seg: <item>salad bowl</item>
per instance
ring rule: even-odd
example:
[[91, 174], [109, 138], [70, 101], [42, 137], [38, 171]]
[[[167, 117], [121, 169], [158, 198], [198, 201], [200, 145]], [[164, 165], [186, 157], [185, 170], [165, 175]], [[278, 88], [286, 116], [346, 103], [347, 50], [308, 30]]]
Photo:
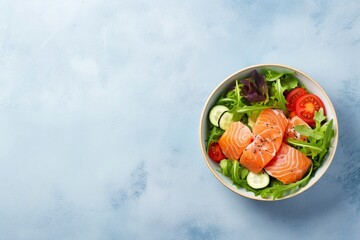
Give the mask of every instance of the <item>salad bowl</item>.
[[[232, 74], [219, 83], [219, 84], [212, 92], [207, 99], [201, 113], [199, 128], [199, 136], [201, 151], [206, 164], [209, 169], [218, 180], [221, 183], [227, 188], [237, 194], [247, 198], [263, 201], [273, 201], [287, 199], [293, 197], [302, 193], [313, 186], [325, 173], [329, 167], [334, 157], [336, 151], [338, 140], [338, 123], [335, 110], [330, 99], [322, 87], [312, 78], [300, 70], [288, 66], [277, 64], [259, 64], [242, 69]], [[207, 149], [207, 143], [211, 126], [209, 119], [209, 114], [211, 110], [216, 104], [219, 99], [231, 89], [234, 88], [235, 82], [238, 80], [249, 78], [254, 70], [261, 71], [267, 69], [278, 72], [292, 74], [297, 78], [300, 85], [307, 89], [307, 91], [315, 95], [320, 98], [326, 111], [326, 115], [327, 121], [332, 120], [333, 128], [333, 134], [326, 154], [323, 158], [321, 164], [311, 176], [306, 185], [303, 186], [278, 198], [266, 197], [265, 198], [250, 191], [246, 191], [245, 189], [235, 185], [231, 179], [223, 174], [219, 165], [219, 162], [214, 161], [209, 157]]]

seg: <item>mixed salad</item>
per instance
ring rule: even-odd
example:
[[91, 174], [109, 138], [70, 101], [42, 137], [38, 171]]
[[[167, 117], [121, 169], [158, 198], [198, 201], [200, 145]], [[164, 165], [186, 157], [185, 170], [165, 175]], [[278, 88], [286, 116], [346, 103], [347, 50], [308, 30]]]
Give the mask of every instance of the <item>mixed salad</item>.
[[[307, 184], [316, 171], [322, 164], [323, 160], [329, 149], [331, 140], [334, 135], [333, 120], [327, 120], [326, 115], [326, 110], [323, 103], [319, 97], [309, 92], [304, 85], [299, 82], [294, 73], [290, 72], [278, 72], [267, 69], [262, 69], [258, 71], [254, 70], [248, 78], [236, 80], [232, 89], [222, 95], [215, 105], [209, 112], [209, 129], [206, 148], [207, 153], [212, 160], [219, 163], [219, 167], [218, 171], [232, 180], [234, 185], [239, 188], [243, 188], [263, 198], [281, 198], [296, 191]], [[278, 180], [270, 176], [264, 171], [257, 174], [253, 173], [239, 163], [239, 159], [228, 159], [224, 154], [218, 142], [220, 138], [233, 122], [239, 121], [252, 129], [258, 116], [263, 110], [269, 108], [282, 110], [286, 117], [291, 118], [297, 116], [309, 126], [299, 125], [294, 127], [295, 131], [305, 139], [288, 138], [286, 143], [295, 148], [307, 156], [312, 162], [311, 166], [303, 177], [299, 181], [288, 184], [285, 184]]]

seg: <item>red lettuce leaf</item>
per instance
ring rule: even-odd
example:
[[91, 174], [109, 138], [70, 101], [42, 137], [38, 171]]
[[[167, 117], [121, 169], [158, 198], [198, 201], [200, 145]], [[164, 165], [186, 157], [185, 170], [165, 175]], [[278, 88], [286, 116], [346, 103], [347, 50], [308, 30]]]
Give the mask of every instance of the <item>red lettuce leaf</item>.
[[243, 85], [241, 89], [241, 95], [245, 98], [250, 102], [261, 102], [265, 100], [266, 99], [266, 95], [268, 91], [266, 83], [264, 77], [255, 70], [251, 73], [251, 77], [240, 81]]

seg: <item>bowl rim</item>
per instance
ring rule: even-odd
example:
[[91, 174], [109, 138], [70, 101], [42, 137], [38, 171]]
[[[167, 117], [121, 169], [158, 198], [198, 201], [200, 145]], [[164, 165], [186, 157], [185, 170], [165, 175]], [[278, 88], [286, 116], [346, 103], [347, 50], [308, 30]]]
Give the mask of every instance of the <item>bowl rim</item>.
[[[272, 202], [275, 201], [279, 201], [291, 198], [296, 196], [304, 192], [309, 189], [318, 182], [328, 169], [332, 162], [336, 152], [338, 143], [338, 131], [339, 131], [336, 111], [329, 97], [323, 88], [311, 77], [302, 71], [298, 70], [298, 69], [281, 64], [256, 64], [241, 69], [235, 72], [227, 77], [218, 84], [208, 97], [205, 103], [201, 112], [199, 128], [199, 141], [203, 158], [206, 164], [215, 177], [227, 188], [238, 195], [251, 199], [261, 201], [268, 201]], [[208, 160], [207, 159], [207, 155], [203, 146], [202, 132], [203, 118], [204, 120], [205, 110], [208, 105], [210, 100], [219, 88], [226, 83], [229, 79], [238, 74], [244, 71], [255, 68], [260, 68], [262, 67], [279, 67], [288, 69], [300, 74], [307, 78], [315, 84], [318, 89], [323, 93], [329, 103], [331, 110], [334, 114], [334, 123], [335, 135], [333, 141], [333, 150], [328, 157], [329, 158], [329, 162], [323, 171], [317, 175], [315, 180], [310, 184], [309, 182], [307, 185], [296, 192], [279, 199], [273, 199], [271, 198], [267, 199], [263, 198], [253, 195], [246, 195], [236, 191], [228, 186], [228, 184], [221, 179], [212, 168]]]

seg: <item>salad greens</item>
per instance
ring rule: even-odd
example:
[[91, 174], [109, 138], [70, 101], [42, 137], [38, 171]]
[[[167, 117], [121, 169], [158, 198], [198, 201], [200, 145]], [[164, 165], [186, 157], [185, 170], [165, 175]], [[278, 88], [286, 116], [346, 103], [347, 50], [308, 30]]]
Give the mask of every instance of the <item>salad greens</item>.
[[296, 77], [290, 73], [279, 73], [274, 71], [268, 70], [266, 70], [265, 77], [266, 81], [271, 82], [271, 86], [270, 90], [271, 100], [272, 100], [278, 104], [276, 108], [283, 110], [286, 114], [288, 113], [288, 109], [286, 107], [286, 100], [284, 94], [285, 91], [293, 89], [297, 87], [298, 85], [298, 81]]
[[267, 187], [261, 190], [260, 193], [261, 197], [265, 198], [272, 197], [275, 199], [282, 198], [284, 195], [293, 193], [299, 189], [300, 188], [305, 186], [309, 182], [312, 175], [313, 167], [312, 165], [308, 171], [307, 175], [300, 180], [294, 183], [288, 184], [283, 184], [283, 183], [279, 181], [274, 179], [270, 187]]
[[[283, 110], [286, 115], [288, 115], [287, 102], [284, 94], [295, 88], [300, 87], [304, 88], [295, 76], [293, 72], [282, 73], [267, 69], [264, 69], [258, 72], [255, 69], [250, 75], [250, 77], [242, 80], [236, 80], [234, 88], [227, 92], [217, 101], [216, 105], [223, 105], [229, 108], [229, 112], [233, 114], [233, 121], [240, 121], [248, 126], [252, 129], [258, 116], [264, 109], [273, 108]], [[285, 184], [272, 177], [269, 185], [262, 189], [255, 189], [249, 186], [246, 180], [249, 170], [244, 167], [236, 160], [225, 159], [221, 160], [219, 172], [231, 179], [236, 187], [243, 188], [247, 191], [253, 192], [255, 196], [259, 195], [264, 198], [270, 198], [277, 199], [294, 192], [307, 184], [316, 171], [321, 165], [324, 157], [328, 151], [332, 137], [334, 136], [333, 124], [333, 120], [326, 122], [326, 117], [322, 108], [314, 114], [315, 125], [314, 129], [301, 125], [295, 126], [295, 130], [301, 135], [307, 137], [307, 141], [303, 141], [292, 139], [288, 139], [288, 143], [309, 157], [313, 163], [305, 176], [300, 180], [294, 183], [289, 184]], [[216, 143], [224, 132], [221, 128], [210, 124], [209, 133], [207, 141], [207, 151], [211, 143]]]
[[328, 121], [322, 125], [320, 124], [326, 119], [322, 108], [317, 112], [314, 113], [314, 118], [316, 125], [314, 130], [310, 128], [302, 125], [295, 126], [295, 130], [300, 134], [308, 138], [308, 142], [301, 141], [292, 139], [288, 139], [288, 143], [289, 143], [308, 156], [313, 159], [314, 169], [315, 171], [322, 163], [322, 161], [330, 146], [331, 140], [335, 133], [333, 127], [333, 120]]
[[221, 136], [224, 132], [221, 128], [217, 127], [214, 126], [210, 132], [210, 134], [207, 141], [208, 141], [207, 144], [207, 150], [208, 150], [211, 143], [216, 142], [218, 141]]
[[310, 167], [306, 176], [302, 179], [294, 183], [289, 184], [285, 184], [275, 179], [272, 179], [270, 186], [260, 190], [252, 188], [248, 184], [246, 180], [247, 175], [249, 174], [249, 170], [239, 164], [239, 161], [233, 160], [224, 159], [219, 164], [221, 168], [219, 171], [224, 175], [228, 177], [232, 180], [234, 185], [238, 188], [243, 188], [247, 191], [253, 192], [255, 196], [259, 195], [264, 198], [272, 197], [274, 199], [281, 198], [286, 194], [293, 193], [300, 188], [306, 185], [309, 181], [311, 177], [313, 170], [313, 166]]
[[240, 81], [243, 85], [241, 92], [242, 96], [248, 100], [250, 102], [261, 102], [265, 100], [268, 92], [266, 83], [264, 77], [256, 71], [253, 71], [251, 77], [252, 78], [247, 78]]
[[223, 159], [219, 164], [221, 168], [219, 171], [224, 175], [228, 177], [232, 180], [234, 185], [238, 188], [240, 188], [240, 187], [252, 192], [257, 196], [260, 194], [260, 191], [253, 188], [249, 186], [246, 180], [246, 178], [249, 172], [250, 171], [238, 163], [240, 162], [236, 160]]
[[[251, 73], [251, 77], [240, 81], [236, 80], [234, 89], [230, 90], [219, 99], [216, 105], [223, 105], [229, 108], [229, 112], [233, 114], [233, 121], [240, 121], [245, 124], [246, 124], [251, 128], [254, 122], [254, 121], [263, 109], [274, 108], [280, 109], [287, 113], [286, 100], [283, 94], [284, 92], [292, 89], [298, 86], [298, 79], [291, 73], [280, 73], [270, 70], [264, 70], [264, 73], [260, 74], [255, 70]], [[207, 149], [212, 142], [217, 142], [217, 139], [222, 135], [223, 131], [219, 127], [211, 126], [207, 145]], [[257, 99], [256, 94], [261, 94], [261, 97], [265, 95], [265, 99], [261, 102], [250, 102], [253, 98]]]

